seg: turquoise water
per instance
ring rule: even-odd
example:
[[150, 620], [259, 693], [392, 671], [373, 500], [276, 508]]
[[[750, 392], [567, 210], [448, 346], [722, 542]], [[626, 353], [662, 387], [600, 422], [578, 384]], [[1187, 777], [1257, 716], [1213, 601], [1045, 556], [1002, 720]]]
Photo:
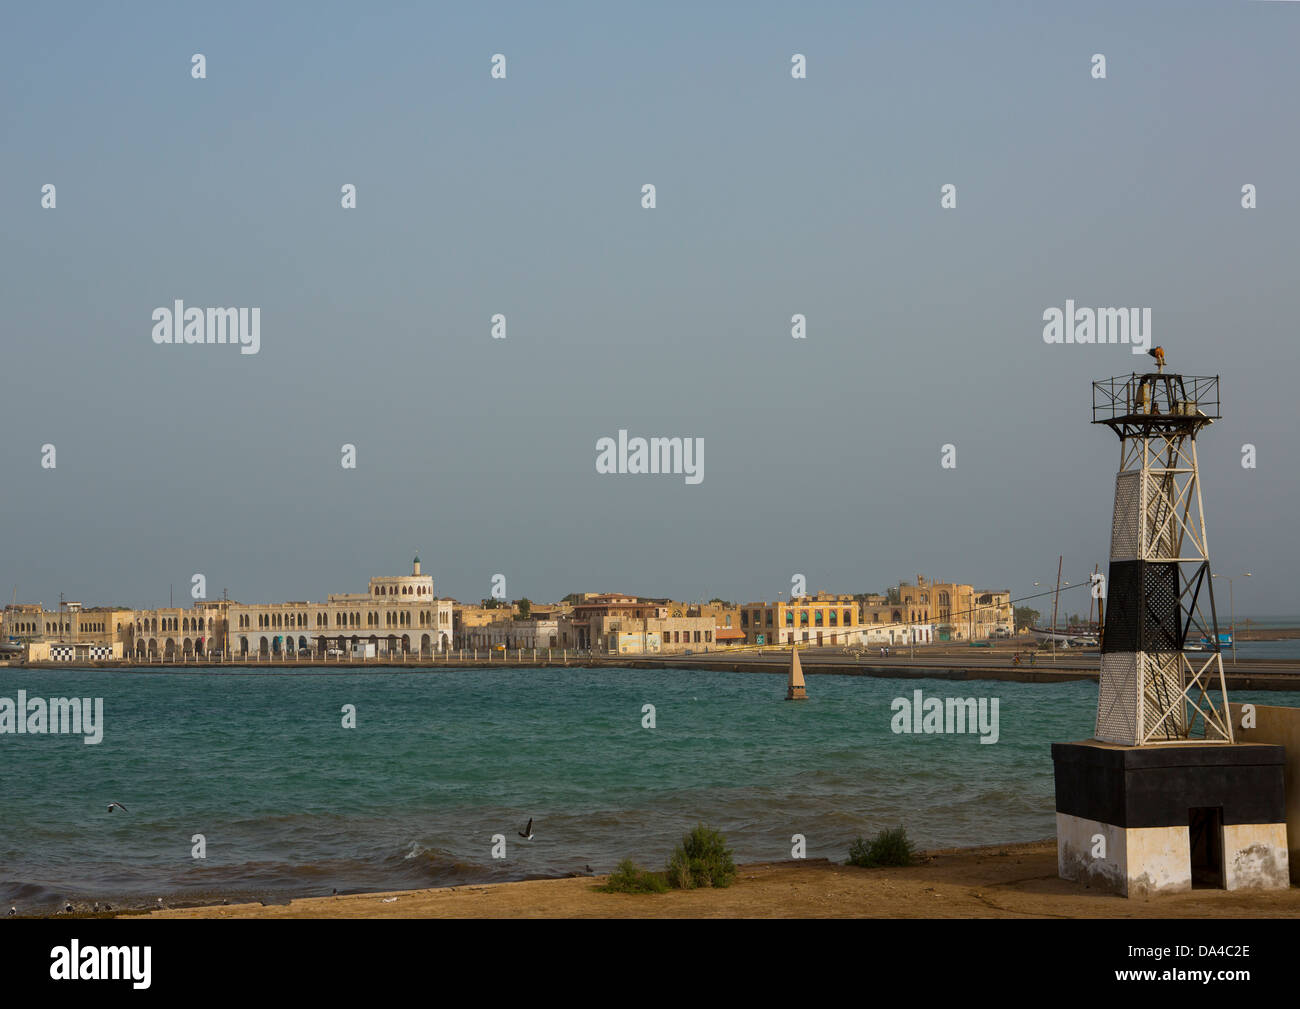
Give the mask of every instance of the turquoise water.
[[[1239, 640], [1236, 647], [1237, 657], [1242, 660], [1251, 659], [1300, 660], [1300, 639], [1285, 639], [1274, 641], [1247, 641]], [[1224, 646], [1222, 652], [1225, 664], [1231, 662], [1233, 651], [1231, 646]]]
[[[504, 880], [610, 870], [625, 856], [660, 867], [683, 832], [702, 819], [724, 831], [740, 862], [789, 858], [792, 834], [806, 835], [808, 856], [844, 860], [855, 836], [902, 824], [924, 846], [983, 844], [1045, 838], [1055, 833], [1050, 742], [1088, 737], [1093, 723], [1097, 687], [1089, 682], [1048, 685], [810, 675], [808, 702], [786, 703], [783, 676], [680, 670], [557, 669], [412, 672], [144, 672], [0, 670], [0, 697], [104, 697], [103, 742], [87, 746], [77, 736], [1, 735], [0, 900], [31, 911], [96, 900], [122, 905], [330, 893]], [[928, 696], [998, 698], [1000, 739], [983, 745], [977, 735], [910, 735], [891, 732], [891, 702], [918, 689]], [[1296, 694], [1234, 695], [1274, 704], [1300, 704]], [[207, 859], [190, 857], [194, 834], [206, 837]], [[340, 727], [346, 703], [357, 708], [357, 729]], [[655, 704], [656, 728], [642, 728], [642, 705]], [[506, 836], [506, 859], [491, 857], [495, 834]], [[535, 822], [532, 842], [516, 834], [531, 817]], [[121, 801], [130, 812], [105, 812], [109, 801]]]

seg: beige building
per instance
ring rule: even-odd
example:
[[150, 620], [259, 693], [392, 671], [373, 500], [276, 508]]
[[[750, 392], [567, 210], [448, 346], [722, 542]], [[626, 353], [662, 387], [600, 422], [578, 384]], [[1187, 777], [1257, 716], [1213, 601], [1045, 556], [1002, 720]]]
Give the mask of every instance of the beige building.
[[453, 648], [479, 648], [488, 647], [491, 624], [512, 622], [515, 617], [515, 610], [510, 604], [494, 607], [472, 604], [463, 604], [453, 602]]
[[80, 602], [71, 601], [63, 604], [59, 611], [46, 611], [41, 604], [12, 604], [4, 607], [0, 628], [4, 636], [26, 646], [26, 657], [32, 661], [72, 661], [102, 659], [123, 656], [123, 630], [129, 626], [134, 611], [112, 607], [83, 608]]
[[746, 634], [745, 642], [752, 645], [799, 643], [814, 645], [842, 645], [861, 642], [862, 621], [858, 602], [853, 596], [820, 592], [813, 596], [797, 597], [789, 601], [748, 603], [740, 606], [740, 629]]
[[320, 656], [350, 654], [353, 644], [373, 643], [377, 655], [417, 654], [428, 656], [449, 648], [452, 629], [452, 601], [435, 597], [432, 576], [422, 575], [418, 556], [409, 575], [370, 578], [366, 593], [330, 594], [324, 602], [298, 601], [267, 604], [246, 604], [229, 600], [199, 601], [189, 608], [174, 607], [132, 611], [121, 636], [126, 656], [144, 660], [220, 656], [230, 658]]
[[915, 585], [900, 585], [899, 590], [903, 619], [933, 625], [936, 641], [968, 641], [985, 640], [1002, 631], [1011, 632], [1014, 620], [1010, 592], [1005, 590], [975, 590], [971, 584], [935, 583], [918, 574]]
[[466, 635], [463, 647], [478, 650], [486, 649], [490, 650], [501, 649], [508, 651], [519, 649], [547, 649], [560, 647], [559, 621], [555, 619], [542, 618], [525, 620], [513, 619], [491, 621], [472, 628]]
[[377, 656], [415, 654], [425, 657], [450, 649], [453, 630], [453, 600], [436, 598], [432, 576], [422, 574], [418, 555], [410, 575], [370, 578], [366, 593], [330, 594], [322, 604], [307, 601], [260, 605], [230, 604], [229, 637], [231, 655], [292, 655], [303, 652], [351, 654], [356, 645], [372, 644]]
[[712, 615], [691, 614], [688, 604], [659, 600], [646, 600], [619, 594], [586, 594], [573, 607], [572, 615], [559, 621], [561, 646], [620, 654], [679, 652], [711, 649], [715, 647], [716, 618]]

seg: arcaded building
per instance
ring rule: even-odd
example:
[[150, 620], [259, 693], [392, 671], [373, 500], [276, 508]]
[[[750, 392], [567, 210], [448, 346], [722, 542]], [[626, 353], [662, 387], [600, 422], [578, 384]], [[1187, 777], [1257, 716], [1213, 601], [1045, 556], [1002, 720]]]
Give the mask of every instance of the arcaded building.
[[167, 608], [133, 611], [123, 634], [124, 654], [142, 659], [215, 656], [218, 652], [224, 657], [292, 657], [298, 655], [328, 656], [334, 650], [349, 652], [355, 644], [372, 643], [377, 654], [419, 654], [427, 657], [450, 648], [452, 629], [452, 600], [436, 598], [432, 576], [422, 574], [418, 555], [409, 575], [370, 578], [366, 593], [330, 594], [324, 602], [299, 601], [265, 604], [246, 604], [230, 600], [200, 601], [189, 608]]

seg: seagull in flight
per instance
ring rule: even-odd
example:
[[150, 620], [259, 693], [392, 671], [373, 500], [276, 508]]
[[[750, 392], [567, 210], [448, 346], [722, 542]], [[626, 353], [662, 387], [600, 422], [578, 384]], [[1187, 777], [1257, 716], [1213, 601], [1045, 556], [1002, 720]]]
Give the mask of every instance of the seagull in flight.
[[115, 807], [120, 809], [124, 812], [130, 812], [123, 805], [118, 802], [109, 802], [107, 809], [108, 812], [112, 813]]
[[523, 831], [518, 832], [520, 837], [529, 840], [533, 839], [533, 820], [531, 817]]

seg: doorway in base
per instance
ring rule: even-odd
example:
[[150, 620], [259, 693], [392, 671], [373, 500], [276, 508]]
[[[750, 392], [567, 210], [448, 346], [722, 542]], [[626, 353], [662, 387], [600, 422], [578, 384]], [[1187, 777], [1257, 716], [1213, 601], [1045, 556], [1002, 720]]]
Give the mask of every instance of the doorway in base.
[[1224, 889], [1223, 854], [1223, 807], [1200, 807], [1189, 809], [1189, 835], [1191, 859], [1192, 883], [1194, 889], [1213, 888]]

